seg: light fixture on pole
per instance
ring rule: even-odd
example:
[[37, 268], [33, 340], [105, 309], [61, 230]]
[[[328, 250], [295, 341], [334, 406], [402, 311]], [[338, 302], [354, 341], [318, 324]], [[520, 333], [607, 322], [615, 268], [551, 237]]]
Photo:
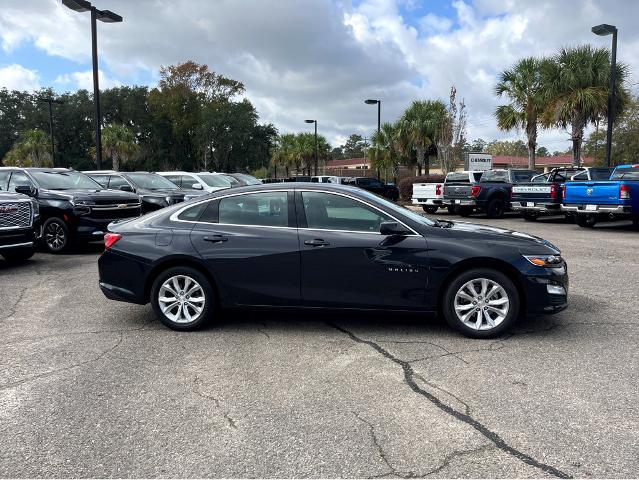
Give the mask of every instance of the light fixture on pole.
[[306, 122], [304, 123], [314, 123], [314, 173], [316, 177], [318, 173], [318, 154], [317, 133], [317, 120], [308, 119], [304, 121]]
[[610, 71], [608, 107], [607, 132], [605, 162], [608, 167], [612, 164], [611, 163], [612, 132], [615, 114], [616, 94], [616, 63], [617, 41], [617, 37], [618, 29], [614, 25], [602, 24], [601, 25], [593, 26], [591, 30], [594, 34], [601, 36], [606, 36], [612, 34], [611, 70]]
[[[377, 99], [368, 99], [364, 102], [369, 105], [377, 105], [377, 129], [378, 133], [379, 133], [381, 126], [381, 100]], [[377, 178], [380, 179], [380, 172], [378, 168], [377, 173]]]
[[58, 100], [56, 100], [50, 97], [39, 97], [39, 100], [48, 103], [50, 136], [51, 160], [54, 168], [55, 166], [55, 159], [54, 136], [54, 131], [52, 109], [52, 103], [58, 104], [62, 104], [65, 102]]
[[95, 114], [96, 159], [97, 168], [101, 170], [102, 164], [101, 127], [101, 117], [99, 93], [98, 68], [97, 37], [97, 32], [96, 21], [99, 20], [106, 23], [118, 23], [123, 21], [122, 17], [108, 10], [99, 10], [88, 1], [84, 0], [62, 0], [62, 4], [77, 12], [91, 12], [92, 57], [93, 73], [94, 96]]

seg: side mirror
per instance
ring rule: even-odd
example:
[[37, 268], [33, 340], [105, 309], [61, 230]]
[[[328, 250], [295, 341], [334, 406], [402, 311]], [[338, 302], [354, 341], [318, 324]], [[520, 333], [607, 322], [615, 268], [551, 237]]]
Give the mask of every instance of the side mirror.
[[198, 190], [203, 190], [203, 185], [200, 183], [194, 183], [193, 185], [192, 183], [192, 188]]
[[14, 191], [17, 193], [27, 195], [31, 197], [35, 197], [37, 194], [37, 189], [32, 186], [26, 185], [15, 186]]
[[124, 185], [121, 185], [119, 188], [119, 190], [127, 192], [134, 192], [133, 188], [129, 185], [128, 184]]
[[397, 222], [389, 221], [380, 223], [380, 233], [383, 235], [395, 235], [402, 236], [410, 234], [410, 232], [400, 224]]

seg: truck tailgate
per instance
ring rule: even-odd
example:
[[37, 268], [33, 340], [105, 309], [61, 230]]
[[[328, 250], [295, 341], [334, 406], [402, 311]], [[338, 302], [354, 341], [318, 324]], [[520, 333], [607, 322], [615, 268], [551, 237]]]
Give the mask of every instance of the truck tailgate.
[[619, 182], [609, 181], [585, 181], [583, 182], [566, 182], [565, 187], [564, 204], [585, 204], [608, 205], [616, 205], [623, 203], [619, 197]]
[[[443, 191], [442, 184], [432, 183], [417, 183], [413, 185], [413, 192], [412, 197], [415, 199], [439, 199], [443, 198]], [[439, 196], [437, 192], [439, 190]], [[437, 187], [439, 184], [439, 189]]]
[[466, 199], [471, 197], [472, 187], [470, 184], [444, 184], [444, 197], [448, 199]]
[[546, 203], [551, 202], [551, 184], [534, 184], [519, 184], [513, 185], [511, 201], [516, 202], [523, 202]]

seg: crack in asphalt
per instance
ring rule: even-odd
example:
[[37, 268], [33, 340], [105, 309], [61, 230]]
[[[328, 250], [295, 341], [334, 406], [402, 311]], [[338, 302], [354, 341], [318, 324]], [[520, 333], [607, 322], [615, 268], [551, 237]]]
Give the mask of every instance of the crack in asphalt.
[[346, 335], [355, 342], [362, 344], [368, 345], [380, 354], [402, 368], [404, 375], [404, 380], [408, 387], [414, 392], [430, 401], [432, 404], [441, 410], [475, 429], [486, 438], [493, 443], [495, 447], [513, 456], [526, 464], [539, 469], [546, 473], [559, 478], [572, 478], [572, 476], [555, 467], [543, 463], [511, 446], [496, 433], [468, 414], [459, 411], [447, 405], [434, 395], [420, 387], [415, 380], [416, 375], [410, 363], [395, 356], [374, 341], [362, 339], [343, 327], [333, 323], [328, 323], [328, 325]]
[[201, 391], [199, 387], [204, 384], [203, 380], [197, 376], [194, 379], [194, 385], [193, 392], [197, 395], [205, 399], [212, 401], [217, 409], [220, 410], [229, 427], [233, 429], [237, 429], [237, 425], [235, 420], [222, 408], [221, 403], [219, 399], [211, 395], [205, 393]]
[[0, 386], [0, 391], [11, 389], [30, 382], [55, 375], [64, 372], [98, 361], [116, 350], [122, 342], [124, 337], [120, 332], [118, 340], [115, 344], [95, 357], [91, 359], [64, 367], [39, 374], [17, 381], [8, 383]]
[[399, 471], [393, 466], [384, 450], [382, 445], [377, 436], [374, 425], [362, 417], [356, 412], [352, 412], [358, 420], [368, 426], [371, 438], [374, 445], [380, 458], [388, 468], [389, 470], [381, 474], [369, 477], [370, 479], [379, 478], [390, 476], [408, 479], [419, 478], [423, 478], [439, 472], [448, 466], [456, 458], [460, 456], [469, 455], [495, 449], [495, 445], [489, 444], [483, 445], [479, 447], [471, 449], [459, 451], [454, 451], [445, 456], [442, 463], [430, 471], [423, 473], [417, 473], [410, 471], [404, 473]]

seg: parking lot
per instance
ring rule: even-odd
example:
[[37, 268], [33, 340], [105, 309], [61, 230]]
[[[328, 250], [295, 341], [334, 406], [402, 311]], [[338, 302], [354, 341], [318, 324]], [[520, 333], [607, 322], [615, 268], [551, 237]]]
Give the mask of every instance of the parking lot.
[[395, 314], [241, 312], [229, 314], [206, 330], [187, 334], [170, 331], [156, 321], [150, 307], [108, 301], [97, 288], [97, 259], [102, 247], [96, 244], [70, 255], [38, 254], [25, 265], [10, 267], [0, 261], [0, 426], [0, 477], [595, 477], [636, 477], [639, 473], [639, 299], [637, 285], [639, 234], [628, 224], [599, 224], [593, 231], [552, 219], [529, 224], [512, 215], [502, 220], [471, 219], [542, 236], [561, 248], [571, 275], [570, 308], [554, 316], [523, 319], [510, 333], [494, 341], [469, 340], [450, 330], [442, 320]]

